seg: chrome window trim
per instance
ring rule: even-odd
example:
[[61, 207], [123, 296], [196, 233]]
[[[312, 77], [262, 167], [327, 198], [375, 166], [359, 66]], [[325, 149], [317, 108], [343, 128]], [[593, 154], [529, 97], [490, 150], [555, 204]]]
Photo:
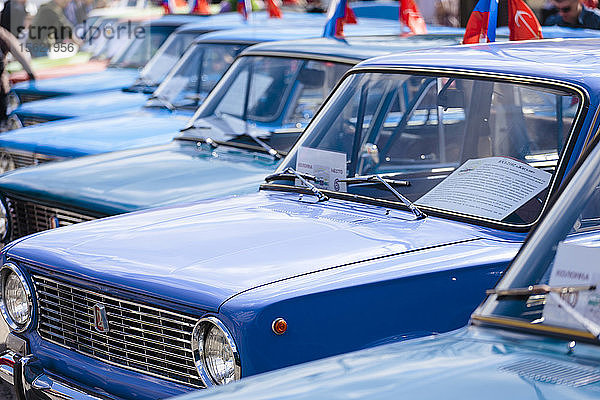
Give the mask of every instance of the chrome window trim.
[[[565, 169], [570, 157], [565, 157], [566, 152], [572, 153], [577, 137], [586, 137], [594, 130], [591, 124], [586, 132], [581, 131], [576, 137], [573, 133], [584, 123], [583, 112], [590, 107], [590, 95], [586, 88], [575, 83], [548, 78], [497, 72], [462, 69], [415, 66], [393, 66], [381, 65], [379, 66], [362, 66], [354, 67], [345, 73], [315, 114], [304, 132], [321, 119], [321, 113], [333, 95], [349, 76], [361, 73], [404, 74], [415, 74], [458, 77], [462, 79], [483, 79], [540, 87], [556, 88], [577, 93], [582, 101], [574, 118], [557, 165], [556, 170], [548, 187], [552, 189], [551, 193], [555, 193], [558, 186], [557, 179], [559, 175], [563, 178]], [[552, 196], [549, 193], [536, 219], [532, 223], [520, 225], [506, 223], [486, 218], [428, 207], [419, 204], [419, 208], [441, 218], [447, 218], [463, 222], [492, 228], [518, 232], [527, 232], [539, 222], [540, 218], [548, 208]], [[273, 184], [261, 184], [260, 189], [270, 189], [294, 192], [298, 192], [298, 188], [293, 186]], [[288, 153], [294, 153], [303, 143], [307, 136], [305, 132]], [[339, 197], [345, 200], [352, 201], [352, 199], [358, 200], [361, 196], [350, 195]], [[346, 193], [325, 191], [323, 192], [334, 197], [339, 194], [343, 195]], [[275, 173], [283, 171], [284, 162], [276, 169]], [[376, 198], [371, 200], [383, 206], [384, 201], [378, 202]], [[586, 147], [584, 142], [581, 152], [582, 154]], [[396, 203], [402, 210], [401, 203]]]

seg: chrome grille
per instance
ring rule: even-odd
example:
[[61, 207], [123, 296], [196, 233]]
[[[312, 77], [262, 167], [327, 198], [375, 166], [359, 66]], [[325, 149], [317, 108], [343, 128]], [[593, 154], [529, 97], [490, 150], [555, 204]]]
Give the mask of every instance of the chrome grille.
[[0, 152], [9, 154], [14, 163], [15, 168], [21, 168], [34, 165], [41, 164], [47, 162], [61, 159], [60, 157], [56, 157], [24, 151], [18, 151], [4, 148], [0, 148]]
[[34, 202], [7, 197], [6, 200], [11, 223], [11, 239], [13, 240], [29, 234], [35, 233], [53, 228], [72, 225], [76, 223], [94, 220], [95, 217], [61, 209], [47, 206]]
[[47, 94], [43, 93], [19, 93], [18, 95], [21, 103], [25, 103], [33, 101], [42, 100], [50, 97], [52, 97]]
[[[38, 299], [39, 320], [38, 331], [41, 337], [48, 341], [111, 364], [176, 382], [196, 387], [205, 387], [198, 375], [193, 359], [191, 347], [191, 335], [197, 319], [161, 309], [151, 307], [86, 290], [35, 274], [33, 278]], [[105, 308], [109, 328], [107, 332], [99, 332], [94, 327], [94, 307], [101, 303]]]
[[50, 121], [49, 120], [49, 119], [41, 117], [33, 116], [23, 116], [20, 118], [23, 126], [30, 126]]

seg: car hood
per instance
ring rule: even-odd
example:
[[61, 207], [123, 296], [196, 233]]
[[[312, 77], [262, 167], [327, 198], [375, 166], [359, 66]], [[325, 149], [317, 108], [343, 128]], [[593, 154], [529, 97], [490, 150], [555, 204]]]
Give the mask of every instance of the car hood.
[[0, 177], [0, 190], [6, 194], [15, 194], [46, 203], [64, 204], [67, 209], [74, 207], [90, 211], [96, 215], [110, 215], [168, 204], [256, 192], [264, 177], [274, 170], [277, 163], [269, 157], [248, 151], [222, 147], [214, 151], [200, 148], [193, 142], [175, 140], [169, 144], [79, 158], [57, 163], [50, 163], [34, 168], [19, 169]]
[[62, 157], [75, 157], [146, 146], [168, 143], [185, 126], [191, 115], [185, 112], [171, 113], [166, 110], [155, 108], [145, 109], [107, 118], [59, 121], [25, 128], [9, 132], [0, 136], [0, 147], [29, 151], [51, 156]]
[[24, 103], [14, 112], [19, 116], [25, 115], [30, 116], [48, 116], [56, 118], [85, 117], [96, 117], [103, 114], [126, 111], [143, 106], [147, 100], [148, 94], [133, 92], [125, 92], [118, 89], [116, 90], [111, 90], [100, 93], [82, 94], [52, 98]]
[[[289, 400], [312, 399], [390, 399], [435, 400], [448, 398], [499, 400], [513, 399], [528, 400], [597, 399], [600, 386], [598, 379], [600, 364], [596, 355], [592, 360], [574, 356], [566, 356], [567, 342], [552, 341], [533, 336], [515, 335], [501, 332], [478, 328], [469, 328], [436, 337], [411, 340], [343, 355], [245, 379], [236, 383], [208, 391], [199, 391], [189, 395], [177, 397], [177, 400], [208, 399], [285, 399]], [[590, 376], [592, 384], [585, 384]]]
[[17, 242], [8, 251], [8, 255], [48, 265], [80, 278], [104, 283], [185, 305], [198, 305], [204, 309], [216, 310], [222, 302], [234, 294], [268, 283], [320, 270], [431, 247], [476, 239], [485, 235], [480, 228], [431, 217], [416, 221], [411, 213], [400, 211], [385, 215], [386, 210], [380, 207], [332, 199], [316, 204], [300, 202], [296, 193], [263, 191], [255, 194], [138, 212], [44, 232]]
[[55, 94], [79, 94], [107, 90], [120, 89], [131, 86], [139, 75], [137, 69], [129, 69], [109, 68], [101, 72], [56, 78], [23, 82], [17, 84], [13, 86], [13, 90], [20, 92], [45, 92]]

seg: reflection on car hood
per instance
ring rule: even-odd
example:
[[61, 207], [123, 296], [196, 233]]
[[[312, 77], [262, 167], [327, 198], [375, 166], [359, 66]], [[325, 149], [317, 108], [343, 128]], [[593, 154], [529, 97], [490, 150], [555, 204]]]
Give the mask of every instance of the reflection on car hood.
[[256, 153], [223, 147], [216, 152], [200, 149], [195, 142], [175, 141], [167, 145], [147, 147], [140, 149], [109, 153], [56, 163], [51, 163], [32, 168], [19, 169], [0, 177], [0, 192], [15, 193], [46, 203], [64, 204], [68, 208], [75, 207], [101, 214], [110, 215], [168, 204], [256, 192], [264, 177], [275, 169], [277, 163], [268, 157], [256, 157]]
[[134, 213], [41, 233], [16, 243], [7, 254], [50, 265], [77, 276], [131, 289], [141, 294], [150, 294], [183, 304], [194, 304], [214, 310], [227, 298], [241, 291], [288, 277], [383, 256], [395, 255], [410, 251], [484, 237], [480, 228], [430, 217], [416, 222], [411, 213], [399, 211], [386, 216], [384, 208], [332, 199], [324, 203], [310, 204], [298, 201], [298, 194], [262, 191], [256, 194]]
[[67, 94], [77, 94], [124, 88], [132, 85], [135, 81], [138, 75], [137, 69], [124, 69], [108, 68], [107, 70], [90, 74], [86, 74], [57, 78], [23, 82], [13, 86], [13, 90], [17, 91], [32, 92], [43, 92]]
[[19, 116], [24, 115], [35, 115], [65, 118], [74, 117], [96, 117], [99, 115], [111, 112], [117, 112], [121, 113], [130, 109], [143, 106], [148, 98], [147, 94], [132, 92], [124, 92], [119, 89], [98, 93], [83, 94], [46, 99], [22, 104], [15, 113]]
[[[220, 400], [241, 399], [285, 399], [289, 400], [312, 399], [409, 399], [413, 400], [468, 399], [505, 400], [509, 399], [530, 400], [597, 399], [600, 388], [598, 380], [600, 363], [596, 357], [594, 361], [566, 355], [567, 343], [548, 339], [535, 341], [530, 337], [477, 328], [469, 328], [436, 337], [417, 339], [347, 354], [253, 377], [210, 391], [200, 391], [176, 398], [177, 400], [208, 399]], [[592, 384], [578, 386], [576, 382], [583, 382], [590, 376], [596, 377]]]
[[76, 157], [113, 151], [167, 143], [185, 126], [191, 114], [187, 113], [171, 113], [167, 110], [152, 108], [101, 119], [87, 120], [63, 121], [25, 128], [6, 133], [0, 136], [0, 147], [29, 151], [61, 157]]

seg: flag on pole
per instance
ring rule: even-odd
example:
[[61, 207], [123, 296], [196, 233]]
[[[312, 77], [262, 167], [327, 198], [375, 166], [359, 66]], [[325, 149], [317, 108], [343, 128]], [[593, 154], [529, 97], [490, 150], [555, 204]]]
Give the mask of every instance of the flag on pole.
[[410, 29], [413, 34], [426, 34], [427, 32], [426, 25], [424, 19], [421, 14], [414, 0], [400, 0], [399, 18], [401, 22]]
[[251, 8], [250, 0], [238, 0], [237, 5], [237, 10], [243, 17], [243, 19], [247, 21]]
[[463, 43], [468, 44], [487, 42], [495, 42], [496, 33], [498, 6], [498, 0], [479, 0], [474, 9], [467, 23], [466, 29], [463, 40]]
[[266, 0], [268, 13], [270, 18], [281, 18], [282, 16], [281, 10], [275, 2], [275, 0]]
[[323, 33], [323, 37], [343, 37], [343, 27], [344, 23], [354, 24], [358, 22], [352, 9], [348, 5], [347, 0], [332, 0], [329, 6], [326, 25]]
[[541, 26], [535, 15], [523, 0], [508, 0], [508, 6], [509, 40], [530, 40], [543, 39], [542, 35]]
[[202, 15], [208, 15], [212, 14], [209, 6], [207, 0], [190, 0], [190, 4], [189, 6], [190, 12], [191, 14]]

